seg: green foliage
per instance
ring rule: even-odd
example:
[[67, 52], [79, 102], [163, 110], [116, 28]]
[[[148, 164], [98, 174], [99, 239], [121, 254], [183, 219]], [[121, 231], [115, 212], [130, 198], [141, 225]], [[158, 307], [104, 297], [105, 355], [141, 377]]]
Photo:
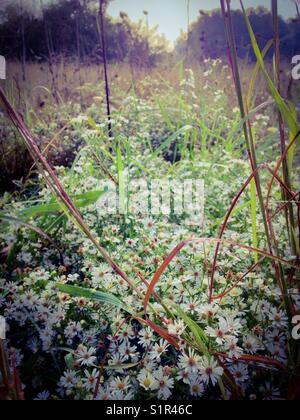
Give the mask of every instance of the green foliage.
[[[27, 208], [20, 213], [20, 217], [24, 218], [26, 220], [43, 216], [47, 216], [58, 213], [62, 213], [62, 210], [60, 204], [54, 201], [47, 204], [41, 204], [30, 207]], [[106, 191], [105, 189], [101, 191], [93, 191], [75, 196], [73, 197], [74, 203], [78, 209], [95, 204]]]
[[[86, 2], [61, 0], [50, 5], [45, 6], [42, 14], [38, 14], [37, 19], [30, 10], [25, 11], [19, 7], [12, 5], [7, 8], [3, 18], [4, 22], [0, 26], [0, 52], [8, 58], [21, 58], [24, 51], [20, 29], [23, 25], [25, 32], [25, 46], [27, 59], [42, 61], [51, 60], [58, 55], [79, 56], [80, 61], [99, 63], [102, 59], [102, 49], [97, 26], [98, 2], [90, 4]], [[121, 14], [120, 18], [116, 20], [106, 16], [105, 21], [107, 44], [107, 57], [110, 62], [117, 62], [128, 61], [138, 66], [153, 65], [163, 58], [168, 46], [166, 39], [157, 34], [157, 28], [150, 28], [142, 21], [133, 24], [125, 14]]]
[[57, 284], [56, 286], [59, 291], [65, 293], [69, 294], [74, 297], [78, 297], [85, 298], [91, 300], [100, 302], [103, 304], [111, 305], [122, 309], [128, 312], [128, 313], [132, 313], [130, 309], [128, 309], [126, 305], [120, 299], [115, 296], [111, 294], [98, 291], [69, 285], [61, 284]]
[[[277, 134], [274, 108], [269, 106], [276, 102], [294, 131], [295, 108], [289, 105], [290, 115], [283, 99], [279, 97], [264, 65], [269, 43], [262, 55], [250, 30], [251, 38], [258, 61], [252, 77], [250, 69], [240, 75], [250, 83], [246, 114], [240, 116], [232, 86], [230, 70], [221, 60], [207, 60], [208, 73], [202, 75], [180, 65], [180, 78], [171, 73], [136, 80], [133, 90], [112, 82], [112, 111], [113, 137], [107, 137], [103, 97], [94, 97], [98, 84], [81, 87], [92, 95], [80, 111], [71, 110], [62, 102], [57, 105], [57, 112], [67, 113], [70, 138], [81, 139], [84, 146], [77, 155], [71, 168], [59, 168], [54, 172], [38, 149], [36, 141], [1, 91], [4, 107], [33, 156], [41, 176], [24, 189], [29, 198], [19, 195], [3, 196], [0, 237], [1, 314], [10, 316], [12, 341], [16, 349], [25, 349], [22, 363], [26, 395], [36, 397], [33, 379], [42, 379], [43, 389], [49, 389], [55, 398], [91, 399], [110, 389], [114, 398], [114, 388], [124, 379], [122, 399], [142, 396], [146, 398], [191, 397], [217, 398], [240, 397], [238, 387], [243, 388], [243, 398], [251, 398], [254, 388], [261, 397], [263, 385], [269, 398], [270, 384], [275, 387], [275, 396], [286, 398], [288, 388], [293, 389], [288, 376], [297, 378], [299, 370], [298, 349], [287, 330], [290, 321], [283, 303], [287, 299], [298, 309], [300, 300], [294, 298], [299, 270], [299, 256], [295, 257], [288, 245], [288, 234], [282, 212], [278, 207], [282, 186], [274, 182], [266, 212], [278, 247], [272, 253], [267, 250], [267, 235], [257, 208], [255, 183], [249, 177], [253, 169], [247, 158], [242, 129], [250, 120], [253, 126], [253, 146], [259, 162], [265, 162], [260, 178], [263, 200], [271, 178], [266, 166], [276, 167], [279, 157], [274, 145]], [[173, 181], [173, 185], [183, 186], [186, 179], [203, 179], [205, 183], [205, 220], [197, 225], [186, 223], [184, 215], [129, 214], [108, 214], [96, 204], [103, 193], [99, 186], [103, 180], [113, 180], [119, 187], [121, 207], [125, 208], [127, 179], [141, 179], [149, 181], [160, 179]], [[274, 97], [271, 101], [261, 93], [258, 78], [260, 68]], [[290, 286], [281, 294], [277, 266], [282, 262], [282, 274]], [[160, 395], [162, 375], [164, 383], [169, 383], [170, 394]], [[241, 363], [245, 370], [243, 382], [236, 369]], [[40, 118], [29, 112], [31, 126]], [[256, 260], [261, 256], [256, 272], [253, 267], [253, 252]], [[60, 259], [53, 241], [57, 241], [62, 252]], [[212, 269], [216, 242], [219, 251]], [[143, 368], [149, 355], [151, 369]], [[221, 240], [217, 239], [220, 227], [224, 228]], [[68, 352], [65, 358], [56, 355], [60, 352]], [[58, 126], [54, 123], [52, 135], [56, 134]], [[39, 130], [46, 136], [45, 124]], [[118, 353], [122, 347], [125, 352], [121, 358]], [[31, 354], [32, 346], [36, 347], [36, 354]]]
[[[177, 52], [181, 57], [185, 57], [186, 48], [186, 44], [189, 43], [189, 47], [192, 57], [201, 62], [206, 58], [217, 58], [227, 56], [227, 47], [224, 28], [224, 23], [220, 9], [210, 12], [201, 11], [198, 20], [192, 24], [188, 41], [185, 35], [182, 36], [177, 45]], [[261, 51], [264, 47], [273, 36], [272, 17], [270, 13], [266, 8], [258, 7], [259, 8], [249, 10], [249, 17], [253, 30], [257, 37]], [[251, 42], [243, 14], [240, 10], [232, 10], [232, 19], [236, 34], [237, 51], [239, 58], [249, 58], [255, 61], [255, 55], [251, 47]], [[290, 59], [299, 44], [300, 35], [299, 30], [299, 25], [292, 20], [287, 22], [280, 18], [279, 21], [279, 30], [282, 41], [282, 55], [287, 58]], [[270, 52], [268, 58], [272, 57]]]

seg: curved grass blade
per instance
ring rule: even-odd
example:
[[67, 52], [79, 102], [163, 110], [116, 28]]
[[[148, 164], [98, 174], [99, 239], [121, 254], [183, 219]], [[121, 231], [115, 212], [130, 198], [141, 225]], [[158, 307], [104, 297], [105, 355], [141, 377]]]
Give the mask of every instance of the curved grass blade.
[[207, 346], [208, 344], [208, 339], [205, 334], [204, 332], [196, 322], [191, 318], [177, 305], [173, 305], [175, 310], [180, 318], [184, 321], [187, 326], [192, 333], [195, 340], [198, 348], [201, 353], [208, 356], [210, 354]]
[[123, 162], [121, 148], [121, 140], [118, 140], [116, 149], [117, 161], [118, 180], [119, 194], [119, 209], [121, 214], [126, 214], [126, 185], [123, 166]]
[[24, 221], [14, 217], [0, 213], [0, 220], [6, 221], [9, 223], [13, 223], [14, 225], [26, 228], [34, 232], [47, 241], [55, 248], [57, 249], [62, 260], [63, 260], [62, 254], [61, 251], [58, 246], [45, 231]]
[[[260, 67], [260, 63], [257, 61], [251, 78], [248, 92], [247, 97], [247, 106], [249, 111], [253, 108], [255, 100], [254, 98], [254, 94], [255, 84], [259, 73]], [[272, 46], [273, 44], [273, 40], [270, 40], [266, 45], [261, 54], [262, 54], [262, 58], [264, 59], [267, 54]]]
[[124, 310], [130, 314], [130, 315], [134, 315], [132, 311], [128, 308], [126, 304], [112, 294], [102, 292], [80, 287], [62, 284], [57, 284], [57, 289], [62, 292], [70, 295], [74, 297], [81, 297], [90, 300], [102, 302], [102, 303], [112, 305]]
[[172, 142], [177, 141], [179, 136], [185, 134], [189, 131], [192, 130], [193, 127], [189, 125], [187, 125], [181, 128], [166, 139], [154, 152], [150, 157], [150, 159], [152, 159], [159, 156], [162, 152], [170, 146]]
[[[271, 78], [268, 73], [266, 68], [262, 54], [259, 47], [253, 30], [242, 0], [240, 0], [243, 11], [244, 16], [250, 37], [252, 45], [253, 50], [257, 59], [270, 91], [285, 121], [289, 127], [291, 134], [292, 139], [296, 135], [299, 129], [299, 126], [295, 117], [291, 112], [290, 108], [285, 102]], [[294, 157], [295, 151], [294, 149], [290, 149], [289, 156], [289, 164], [293, 161]]]
[[[60, 203], [51, 202], [47, 204], [36, 205], [26, 209], [20, 212], [20, 216], [28, 220], [29, 219], [47, 215], [53, 213], [62, 213], [63, 211], [61, 207]], [[72, 197], [74, 204], [77, 208], [83, 208], [95, 204], [99, 200], [101, 196], [107, 192], [107, 188], [100, 191], [93, 191]]]

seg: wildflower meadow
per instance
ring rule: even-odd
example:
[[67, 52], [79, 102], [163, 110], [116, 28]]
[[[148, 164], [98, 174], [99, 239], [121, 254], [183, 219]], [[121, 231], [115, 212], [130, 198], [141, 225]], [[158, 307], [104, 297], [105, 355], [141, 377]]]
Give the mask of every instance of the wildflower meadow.
[[154, 15], [144, 9], [140, 22], [132, 21], [127, 0], [120, 1], [124, 13], [112, 18], [114, 1], [87, 2], [63, 0], [32, 9], [10, 3], [0, 19], [0, 35], [16, 25], [18, 32], [0, 44], [0, 124], [0, 400], [77, 400], [194, 402], [200, 400], [298, 400], [300, 396], [300, 211], [299, 202], [300, 180], [299, 150], [300, 62], [299, 35], [300, 19], [298, 2], [271, 0], [254, 10], [248, 2], [219, 1], [212, 12], [208, 1], [197, 2], [205, 10], [192, 16], [192, 7], [197, 1], [180, 1], [180, 14], [187, 14], [188, 25], [173, 46], [152, 26]]

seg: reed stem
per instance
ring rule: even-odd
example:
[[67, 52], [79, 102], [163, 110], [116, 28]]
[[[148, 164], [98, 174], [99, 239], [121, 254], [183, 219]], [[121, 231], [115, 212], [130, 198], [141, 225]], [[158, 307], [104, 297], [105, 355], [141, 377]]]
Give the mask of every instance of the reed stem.
[[113, 137], [112, 127], [111, 114], [110, 97], [110, 93], [108, 73], [107, 58], [106, 41], [104, 24], [105, 6], [105, 0], [100, 0], [99, 10], [100, 24], [100, 32], [102, 48], [102, 52], [104, 71], [105, 83], [106, 103], [107, 111], [108, 131], [108, 135], [111, 140]]
[[296, 13], [297, 11], [297, 16], [300, 22], [300, 9], [297, 3], [295, 1]]
[[225, 29], [232, 68], [239, 106], [242, 120], [244, 120], [243, 127], [247, 151], [251, 166], [253, 172], [257, 173], [255, 179], [256, 183], [256, 187], [261, 209], [265, 229], [268, 246], [270, 251], [272, 250], [272, 242], [268, 226], [265, 207], [262, 192], [260, 178], [258, 171], [258, 165], [255, 146], [251, 127], [250, 123], [246, 123], [246, 114], [242, 91], [242, 87], [238, 63], [235, 39], [233, 30], [233, 26], [231, 16], [231, 11], [230, 0], [226, 0], [226, 5], [225, 0], [221, 0], [221, 8], [225, 24]]
[[[274, 43], [274, 76], [277, 89], [280, 95], [281, 93], [280, 61], [280, 41], [279, 28], [278, 21], [279, 23], [278, 8], [278, 0], [271, 0], [271, 4], [273, 21]], [[289, 205], [285, 209], [285, 214], [288, 231], [289, 235], [290, 243], [293, 254], [296, 254], [297, 247], [295, 241], [293, 232], [295, 232], [295, 224], [293, 208], [293, 204], [289, 202]], [[282, 115], [280, 111], [278, 111], [279, 132], [280, 136], [280, 145], [281, 155], [284, 156], [286, 149], [286, 144], [284, 122]], [[290, 188], [291, 186], [289, 170], [288, 166], [287, 157], [283, 161], [283, 178], [286, 185]], [[288, 202], [288, 196], [286, 191], [282, 190], [282, 198], [284, 202]]]

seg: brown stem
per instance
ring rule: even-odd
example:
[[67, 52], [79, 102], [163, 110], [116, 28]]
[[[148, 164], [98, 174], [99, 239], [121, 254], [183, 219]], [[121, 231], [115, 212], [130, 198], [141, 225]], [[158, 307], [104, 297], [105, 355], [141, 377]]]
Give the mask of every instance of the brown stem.
[[104, 8], [105, 6], [105, 2], [104, 0], [100, 0], [99, 10], [100, 24], [100, 31], [102, 47], [102, 51], [104, 70], [105, 83], [106, 101], [107, 108], [108, 130], [108, 134], [110, 139], [113, 138], [112, 125], [111, 118], [110, 95], [109, 83], [108, 74], [107, 58], [106, 41], [104, 23], [104, 18], [105, 12]]

